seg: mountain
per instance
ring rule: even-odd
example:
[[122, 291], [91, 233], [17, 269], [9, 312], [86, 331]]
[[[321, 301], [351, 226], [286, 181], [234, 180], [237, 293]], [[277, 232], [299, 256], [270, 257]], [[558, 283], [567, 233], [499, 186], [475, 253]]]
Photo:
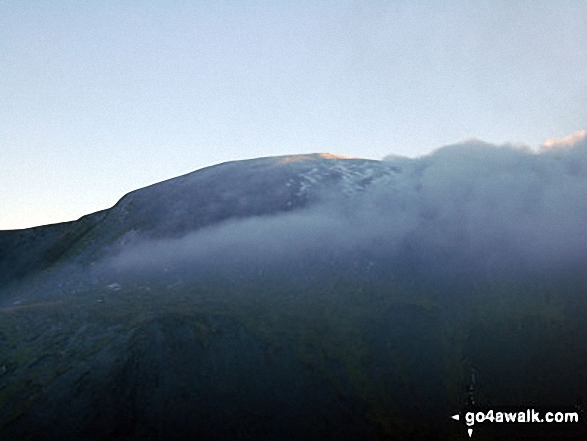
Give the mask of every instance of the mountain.
[[[398, 157], [378, 161], [323, 154], [286, 156], [222, 163], [126, 194], [115, 206], [73, 222], [0, 233], [0, 439], [469, 439], [464, 425], [449, 418], [457, 412], [502, 406], [579, 406], [584, 403], [587, 381], [585, 243], [581, 230], [587, 219], [587, 209], [580, 196], [587, 177], [584, 162], [478, 145], [473, 150], [447, 149], [416, 161]], [[477, 436], [495, 437], [546, 432], [554, 439], [577, 434], [578, 426], [495, 427], [475, 425]]]
[[128, 235], [139, 234], [152, 238], [177, 237], [227, 220], [275, 214], [296, 210], [315, 203], [320, 191], [333, 186], [340, 186], [340, 190], [348, 194], [361, 191], [372, 182], [388, 178], [398, 172], [397, 168], [380, 161], [357, 159], [346, 159], [327, 154], [316, 154], [267, 158], [225, 163], [207, 168], [129, 193], [112, 208], [86, 216], [77, 221], [15, 231], [0, 231], [0, 266], [3, 282], [49, 267], [64, 257], [96, 251], [95, 244], [102, 248]]

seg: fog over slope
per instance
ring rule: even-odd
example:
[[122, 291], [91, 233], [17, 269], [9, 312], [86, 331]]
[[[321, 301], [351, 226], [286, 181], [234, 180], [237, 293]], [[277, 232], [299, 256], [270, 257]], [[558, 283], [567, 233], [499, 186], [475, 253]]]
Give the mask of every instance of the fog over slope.
[[363, 187], [355, 187], [352, 181], [344, 194], [339, 186], [317, 188], [317, 202], [296, 210], [229, 220], [202, 228], [178, 238], [142, 241], [139, 234], [119, 250], [119, 254], [108, 263], [122, 270], [188, 264], [200, 265], [216, 262], [220, 265], [242, 262], [263, 263], [301, 259], [305, 256], [384, 251], [391, 254], [410, 253], [431, 264], [438, 258], [447, 264], [468, 265], [482, 271], [500, 270], [510, 267], [539, 271], [587, 262], [587, 137], [584, 133], [569, 145], [558, 146], [536, 153], [527, 149], [508, 145], [497, 146], [475, 141], [444, 147], [424, 157], [413, 159], [389, 156], [384, 161], [394, 172], [372, 181]]

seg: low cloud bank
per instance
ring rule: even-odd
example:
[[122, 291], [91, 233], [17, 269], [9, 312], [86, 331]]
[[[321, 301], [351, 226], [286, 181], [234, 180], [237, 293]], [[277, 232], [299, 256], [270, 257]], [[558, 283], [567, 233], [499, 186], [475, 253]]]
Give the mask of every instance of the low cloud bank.
[[277, 263], [294, 265], [300, 261], [355, 259], [368, 261], [383, 256], [414, 261], [426, 268], [451, 271], [466, 267], [487, 271], [516, 267], [543, 270], [587, 263], [587, 130], [562, 140], [547, 142], [539, 153], [509, 145], [497, 146], [477, 141], [470, 141], [442, 148], [415, 160], [391, 155], [383, 160], [400, 168], [401, 172], [395, 180], [375, 182], [364, 191], [348, 197], [333, 192], [324, 195], [321, 203], [310, 208], [277, 215], [234, 220], [194, 232], [180, 239], [139, 242], [123, 250], [108, 262], [120, 272], [160, 267], [187, 266], [192, 268], [229, 267], [234, 264], [263, 265]]

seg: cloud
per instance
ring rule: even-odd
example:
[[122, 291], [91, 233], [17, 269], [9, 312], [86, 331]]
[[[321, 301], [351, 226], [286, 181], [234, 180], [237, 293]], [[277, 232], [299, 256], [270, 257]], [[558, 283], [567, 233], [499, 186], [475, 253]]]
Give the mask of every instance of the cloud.
[[463, 244], [454, 250], [474, 262], [483, 259], [487, 262], [538, 265], [542, 266], [555, 265], [562, 261], [585, 258], [587, 247], [586, 231], [587, 219], [587, 141], [576, 137], [575, 143], [563, 151], [535, 154], [528, 149], [508, 145], [496, 146], [475, 141], [442, 148], [413, 163], [412, 181], [420, 187], [420, 195], [412, 197], [411, 201], [419, 211], [434, 214], [434, 219], [421, 224], [419, 235], [429, 243], [437, 243], [439, 248], [454, 248], [455, 242]]
[[108, 263], [122, 272], [159, 267], [178, 267], [204, 270], [212, 268], [230, 270], [237, 265], [263, 269], [279, 266], [296, 272], [311, 265], [333, 262], [411, 262], [425, 271], [440, 273], [470, 271], [493, 274], [505, 271], [532, 270], [544, 271], [587, 262], [587, 139], [583, 132], [583, 137], [576, 134], [552, 145], [565, 145], [564, 149], [543, 149], [541, 153], [510, 145], [497, 146], [474, 140], [441, 148], [428, 155], [414, 159], [391, 156], [385, 160], [402, 171], [394, 179], [375, 181], [364, 191], [351, 196], [338, 194], [335, 190], [323, 194], [319, 204], [293, 212], [230, 221], [193, 232], [179, 239], [146, 240], [122, 251]]
[[548, 139], [541, 145], [540, 150], [542, 152], [549, 150], [553, 148], [568, 148], [583, 143], [587, 140], [587, 130], [580, 130], [568, 136], [560, 139]]

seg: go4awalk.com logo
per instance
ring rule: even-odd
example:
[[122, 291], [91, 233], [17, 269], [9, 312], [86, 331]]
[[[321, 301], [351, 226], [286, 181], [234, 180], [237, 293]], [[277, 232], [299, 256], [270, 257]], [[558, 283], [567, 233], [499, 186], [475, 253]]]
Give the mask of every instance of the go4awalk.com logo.
[[474, 433], [482, 438], [486, 436], [525, 437], [536, 435], [540, 436], [549, 435], [554, 439], [558, 438], [579, 437], [585, 435], [585, 426], [582, 409], [577, 406], [573, 408], [504, 408], [483, 408], [469, 409], [451, 416], [452, 419], [465, 425], [468, 436], [472, 438]]

